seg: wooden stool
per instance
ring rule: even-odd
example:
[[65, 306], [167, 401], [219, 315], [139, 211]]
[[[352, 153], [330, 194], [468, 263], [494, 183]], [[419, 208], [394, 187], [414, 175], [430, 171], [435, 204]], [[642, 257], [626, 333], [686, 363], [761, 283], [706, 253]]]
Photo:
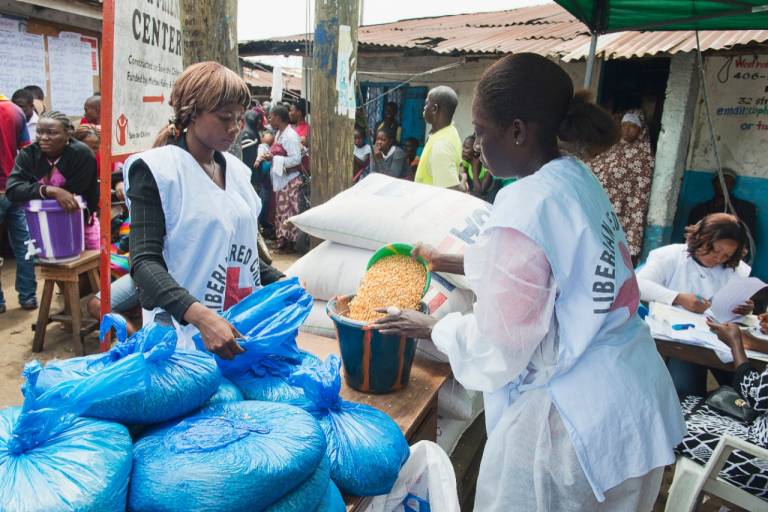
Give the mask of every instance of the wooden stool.
[[[75, 351], [78, 355], [84, 355], [83, 338], [98, 327], [98, 321], [90, 318], [83, 323], [80, 301], [79, 279], [82, 274], [86, 274], [93, 290], [99, 290], [99, 268], [100, 262], [99, 251], [91, 250], [83, 253], [78, 260], [59, 264], [39, 263], [40, 275], [44, 282], [43, 294], [37, 321], [33, 328], [35, 332], [32, 352], [42, 352], [47, 325], [53, 322], [59, 322], [71, 326], [72, 337]], [[62, 314], [50, 315], [50, 310], [55, 284], [59, 284], [64, 293], [65, 303], [65, 309]]]

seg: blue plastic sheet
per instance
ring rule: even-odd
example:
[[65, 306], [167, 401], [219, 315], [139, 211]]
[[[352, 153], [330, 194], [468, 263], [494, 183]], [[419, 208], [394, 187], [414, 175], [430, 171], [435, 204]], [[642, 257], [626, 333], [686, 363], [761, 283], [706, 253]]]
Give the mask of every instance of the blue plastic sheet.
[[24, 403], [22, 407], [13, 407], [0, 411], [0, 510], [9, 512], [22, 511], [28, 512], [125, 510], [126, 497], [131, 467], [132, 442], [126, 427], [119, 424], [78, 416], [91, 405], [106, 396], [114, 396], [134, 392], [145, 384], [140, 377], [146, 370], [146, 362], [139, 354], [125, 358], [105, 370], [84, 378], [68, 380], [43, 391], [35, 386], [45, 371], [36, 360], [25, 367]]
[[314, 512], [346, 512], [346, 505], [338, 488], [332, 481], [330, 481], [325, 493], [322, 498], [320, 503]]
[[[254, 366], [259, 366], [264, 358], [271, 354], [286, 357], [298, 357], [295, 339], [299, 328], [311, 311], [312, 297], [299, 285], [297, 277], [272, 284], [257, 290], [221, 315], [232, 324], [244, 337], [237, 341], [245, 351], [230, 361], [214, 356], [224, 376], [231, 379], [252, 370]], [[198, 333], [193, 339], [200, 350], [206, 349]]]
[[[91, 417], [110, 420], [132, 425], [154, 424], [182, 416], [198, 408], [213, 395], [220, 383], [221, 375], [213, 358], [207, 352], [176, 350], [177, 333], [172, 327], [153, 323], [143, 328], [126, 340], [122, 339], [107, 353], [49, 362], [37, 386], [46, 389], [58, 383], [98, 373], [133, 354], [142, 354], [147, 361], [145, 374], [135, 377], [145, 382], [146, 386], [132, 394], [117, 396], [105, 396], [103, 400], [94, 403], [84, 414]], [[116, 326], [120, 337], [125, 320], [118, 315], [106, 315], [101, 326], [102, 335], [112, 327]]]
[[202, 407], [206, 407], [220, 403], [234, 402], [243, 400], [243, 396], [237, 386], [229, 380], [222, 377], [220, 384], [214, 395], [209, 398]]
[[327, 457], [323, 457], [320, 465], [310, 477], [295, 489], [267, 508], [264, 512], [295, 512], [314, 511], [319, 505], [324, 496], [330, 482], [330, 469]]
[[401, 467], [410, 454], [408, 444], [398, 427], [391, 418], [382, 412], [367, 405], [344, 401], [339, 395], [341, 384], [340, 370], [341, 360], [332, 354], [323, 365], [301, 367], [292, 377], [292, 382], [302, 387], [310, 404], [307, 408], [318, 420], [326, 436], [328, 456], [331, 464], [331, 478], [343, 493], [358, 496], [369, 496], [387, 494], [395, 483]]
[[263, 510], [294, 490], [317, 470], [325, 456], [325, 437], [317, 422], [302, 409], [284, 404], [252, 401], [219, 404], [209, 407], [185, 419], [154, 428], [134, 445], [134, 465], [129, 494], [129, 509], [136, 511], [226, 510], [231, 512]]
[[[291, 374], [304, 365], [316, 365], [321, 362], [318, 358], [311, 354], [287, 347], [284, 343], [276, 348], [278, 353], [266, 353], [263, 358], [253, 364], [251, 370], [232, 376], [232, 380], [242, 392], [243, 396], [247, 399], [289, 403], [300, 406], [305, 402], [303, 389], [290, 382]], [[291, 351], [289, 356], [281, 355], [280, 351], [284, 352]]]

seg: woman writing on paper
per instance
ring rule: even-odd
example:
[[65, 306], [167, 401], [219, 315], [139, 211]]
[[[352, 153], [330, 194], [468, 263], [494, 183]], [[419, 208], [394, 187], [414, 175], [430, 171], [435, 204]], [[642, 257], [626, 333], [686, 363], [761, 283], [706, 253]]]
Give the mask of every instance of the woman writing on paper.
[[[733, 215], [722, 213], [709, 215], [696, 224], [687, 228], [687, 243], [670, 245], [651, 251], [645, 264], [638, 272], [641, 300], [679, 306], [694, 313], [703, 313], [710, 307], [712, 297], [732, 279], [749, 276], [751, 268], [741, 260], [748, 245], [744, 225]], [[670, 358], [667, 365], [680, 395], [705, 395], [707, 367]], [[749, 301], [733, 311], [735, 314], [744, 315], [752, 311], [753, 303]], [[733, 378], [728, 372], [712, 371], [718, 381], [726, 382]]]
[[608, 113], [574, 95], [571, 79], [557, 64], [536, 54], [518, 54], [502, 59], [488, 69], [478, 83], [472, 111], [477, 145], [491, 173], [501, 178], [520, 177], [514, 186], [503, 188], [496, 197], [491, 215], [475, 244], [468, 247], [464, 256], [444, 255], [431, 248], [417, 247], [415, 252], [429, 260], [434, 271], [464, 272], [478, 298], [472, 315], [450, 314], [439, 321], [415, 311], [393, 311], [372, 326], [382, 332], [432, 339], [438, 349], [447, 354], [456, 379], [467, 388], [484, 391], [488, 438], [478, 478], [475, 510], [484, 512], [528, 510], [650, 510], [658, 493], [664, 466], [674, 461], [673, 449], [683, 436], [684, 424], [672, 383], [647, 329], [636, 313], [640, 298], [626, 239], [607, 196], [594, 174], [579, 160], [559, 154], [558, 139], [590, 144], [615, 141], [619, 133]]

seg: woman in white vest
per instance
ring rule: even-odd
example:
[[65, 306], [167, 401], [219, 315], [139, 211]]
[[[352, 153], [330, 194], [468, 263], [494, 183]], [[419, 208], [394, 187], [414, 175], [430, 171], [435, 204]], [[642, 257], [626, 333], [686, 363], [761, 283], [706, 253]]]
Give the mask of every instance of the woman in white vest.
[[675, 462], [673, 448], [679, 443], [686, 428], [670, 377], [643, 322], [637, 315], [639, 293], [625, 236], [599, 181], [581, 161], [559, 154], [558, 139], [591, 145], [616, 141], [617, 129], [605, 111], [576, 97], [568, 74], [549, 59], [533, 54], [518, 54], [501, 60], [487, 70], [478, 84], [473, 107], [473, 122], [483, 161], [496, 177], [520, 179], [497, 194], [491, 216], [475, 244], [467, 248], [464, 257], [445, 255], [421, 246], [416, 252], [427, 257], [435, 271], [464, 272], [478, 297], [472, 315], [451, 314], [438, 321], [414, 311], [394, 311], [374, 325], [383, 332], [430, 338], [449, 358], [455, 377], [467, 388], [484, 391], [488, 438], [481, 465], [475, 501], [475, 511], [574, 510], [649, 511], [654, 505], [665, 465]]
[[239, 131], [238, 123], [251, 100], [247, 85], [237, 74], [216, 62], [204, 62], [188, 67], [175, 82], [170, 99], [175, 114], [171, 124], [160, 133], [153, 149], [132, 156], [126, 163], [126, 193], [132, 221], [130, 238], [131, 254], [131, 274], [137, 286], [146, 321], [151, 321], [163, 311], [170, 315], [180, 334], [178, 348], [195, 349], [192, 337], [199, 332], [205, 348], [224, 358], [232, 358], [243, 351], [236, 341], [237, 331], [217, 314], [233, 305], [260, 286], [257, 219], [261, 208], [260, 200], [250, 183], [251, 171], [238, 159], [226, 152], [236, 139]]

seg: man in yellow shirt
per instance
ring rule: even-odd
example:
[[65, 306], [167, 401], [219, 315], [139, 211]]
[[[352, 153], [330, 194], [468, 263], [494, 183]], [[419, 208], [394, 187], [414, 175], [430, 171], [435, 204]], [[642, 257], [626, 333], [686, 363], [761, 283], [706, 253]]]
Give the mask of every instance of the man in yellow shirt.
[[462, 153], [462, 143], [457, 130], [452, 124], [452, 119], [458, 103], [458, 99], [454, 90], [446, 86], [439, 86], [432, 89], [428, 94], [423, 113], [424, 120], [431, 125], [431, 131], [419, 161], [414, 182], [466, 191], [466, 178], [462, 178], [460, 171], [460, 165]]

